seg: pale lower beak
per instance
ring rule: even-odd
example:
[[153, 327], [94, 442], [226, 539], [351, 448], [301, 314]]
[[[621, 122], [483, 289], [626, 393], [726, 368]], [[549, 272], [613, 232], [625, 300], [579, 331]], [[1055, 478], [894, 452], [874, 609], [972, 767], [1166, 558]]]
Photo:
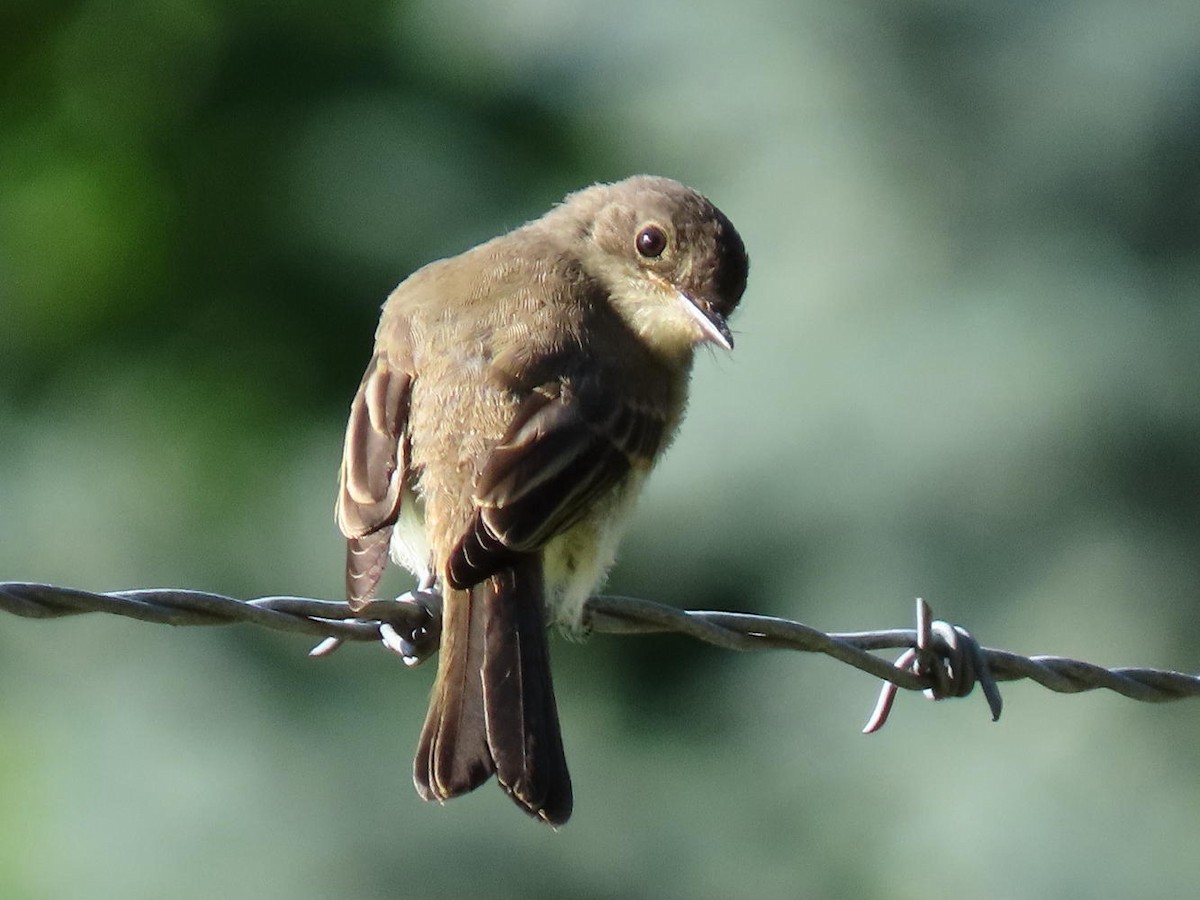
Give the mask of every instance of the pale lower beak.
[[734, 341], [724, 316], [707, 302], [689, 295], [681, 291], [676, 291], [684, 307], [698, 324], [703, 335], [703, 340], [712, 342], [726, 350], [732, 350]]

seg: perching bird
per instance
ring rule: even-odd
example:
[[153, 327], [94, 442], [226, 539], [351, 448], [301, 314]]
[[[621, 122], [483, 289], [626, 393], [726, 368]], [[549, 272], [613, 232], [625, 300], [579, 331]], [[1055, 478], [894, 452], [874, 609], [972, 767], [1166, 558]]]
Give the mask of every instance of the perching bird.
[[557, 826], [572, 812], [572, 790], [561, 738], [549, 663], [547, 623], [579, 626], [583, 606], [613, 561], [619, 534], [647, 473], [672, 439], [683, 415], [694, 350], [705, 341], [730, 350], [733, 341], [726, 320], [744, 293], [749, 265], [743, 243], [730, 221], [703, 196], [671, 179], [640, 176], [578, 191], [537, 220], [461, 254], [423, 267], [397, 286], [384, 305], [372, 359], [351, 406], [341, 469], [336, 519], [348, 542], [346, 578], [350, 605], [359, 609], [371, 597], [390, 555], [426, 584], [438, 584], [444, 608], [438, 673], [414, 764], [414, 781], [422, 798], [444, 800], [472, 790], [494, 774], [504, 790], [530, 814]]

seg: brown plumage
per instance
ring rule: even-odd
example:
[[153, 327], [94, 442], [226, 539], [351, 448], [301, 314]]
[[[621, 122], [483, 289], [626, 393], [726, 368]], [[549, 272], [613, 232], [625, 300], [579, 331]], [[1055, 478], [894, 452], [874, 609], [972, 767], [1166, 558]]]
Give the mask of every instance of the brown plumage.
[[728, 220], [702, 196], [669, 179], [642, 176], [577, 192], [541, 218], [458, 256], [430, 264], [410, 276], [388, 297], [376, 336], [376, 351], [352, 404], [341, 471], [337, 520], [347, 539], [346, 594], [354, 607], [370, 599], [390, 555], [424, 580], [436, 578], [445, 603], [438, 674], [413, 768], [420, 796], [441, 801], [471, 790], [494, 774], [506, 792], [531, 814], [554, 825], [567, 821], [573, 804], [549, 668], [547, 620], [578, 626], [583, 604], [611, 563], [621, 526], [646, 472], [671, 439], [682, 416], [694, 347], [705, 341], [732, 346], [725, 320], [744, 291], [748, 264], [742, 242]]

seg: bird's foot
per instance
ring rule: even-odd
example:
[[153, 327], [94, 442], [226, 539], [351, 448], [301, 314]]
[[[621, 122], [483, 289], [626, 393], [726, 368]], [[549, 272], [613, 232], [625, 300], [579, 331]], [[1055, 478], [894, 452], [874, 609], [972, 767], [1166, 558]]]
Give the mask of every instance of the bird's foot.
[[440, 642], [442, 599], [440, 592], [434, 584], [424, 584], [418, 588], [397, 597], [394, 602], [400, 607], [394, 615], [381, 618], [379, 628], [380, 638], [385, 647], [400, 655], [407, 666], [416, 666], [437, 652]]

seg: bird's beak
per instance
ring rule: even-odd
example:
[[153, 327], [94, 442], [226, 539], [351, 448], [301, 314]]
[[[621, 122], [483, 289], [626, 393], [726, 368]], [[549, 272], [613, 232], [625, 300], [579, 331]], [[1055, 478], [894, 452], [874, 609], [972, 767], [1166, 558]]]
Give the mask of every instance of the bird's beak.
[[679, 298], [687, 312], [692, 316], [699, 326], [703, 335], [703, 340], [711, 342], [726, 350], [732, 350], [734, 341], [724, 316], [705, 300], [690, 295], [682, 291], [677, 290]]

